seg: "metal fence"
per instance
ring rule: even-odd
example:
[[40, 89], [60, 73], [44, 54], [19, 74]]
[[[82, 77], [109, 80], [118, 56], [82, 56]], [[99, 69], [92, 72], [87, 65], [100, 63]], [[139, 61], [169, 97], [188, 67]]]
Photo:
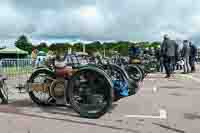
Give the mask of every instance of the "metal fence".
[[27, 58], [29, 59], [4, 59], [0, 60], [0, 74], [5, 75], [7, 76], [8, 80], [9, 81], [7, 81], [9, 85], [13, 87], [17, 87], [20, 84], [25, 84], [28, 78], [32, 72], [32, 66], [31, 59]]

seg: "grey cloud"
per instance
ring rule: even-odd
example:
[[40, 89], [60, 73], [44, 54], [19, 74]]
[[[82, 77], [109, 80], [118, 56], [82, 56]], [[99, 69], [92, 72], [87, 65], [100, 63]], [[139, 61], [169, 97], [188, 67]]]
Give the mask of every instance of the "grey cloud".
[[[30, 35], [32, 37], [43, 37], [47, 36], [56, 37], [58, 36], [63, 37], [76, 36], [81, 39], [90, 40], [135, 40], [133, 41], [142, 40], [158, 40], [162, 39], [162, 34], [168, 33], [175, 38], [187, 37], [194, 38], [197, 40], [200, 28], [200, 23], [196, 22], [200, 20], [199, 14], [200, 10], [198, 6], [200, 3], [198, 0], [176, 0], [172, 1], [154, 0], [125, 0], [121, 1], [111, 0], [59, 0], [52, 0], [7, 0], [7, 2], [0, 2], [0, 36], [11, 36], [16, 37], [23, 33]], [[88, 8], [91, 9], [96, 9], [96, 14], [92, 13], [86, 14], [95, 10], [83, 11]]]

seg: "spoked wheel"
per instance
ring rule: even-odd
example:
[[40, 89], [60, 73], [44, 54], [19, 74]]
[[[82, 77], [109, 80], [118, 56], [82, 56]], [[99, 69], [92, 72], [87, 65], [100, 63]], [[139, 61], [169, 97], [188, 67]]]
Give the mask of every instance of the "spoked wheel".
[[146, 75], [150, 73], [156, 72], [157, 70], [156, 65], [149, 63], [150, 64], [145, 64], [144, 68]]
[[140, 65], [137, 65], [137, 66], [140, 70], [142, 73], [142, 79], [143, 81], [146, 76], [145, 69], [144, 71], [144, 66]]
[[67, 90], [70, 104], [76, 112], [80, 114], [81, 117], [92, 118], [98, 118], [106, 113], [111, 106], [112, 104], [112, 85], [105, 73], [101, 70], [94, 68], [96, 69], [84, 69], [77, 72], [73, 75], [68, 87]]
[[112, 80], [121, 80], [125, 81], [128, 77], [126, 77], [126, 75], [124, 71], [119, 67], [116, 65], [110, 64], [108, 65], [102, 65], [101, 67], [108, 75]]
[[158, 72], [158, 63], [154, 61], [150, 63], [150, 68], [149, 68], [152, 73]]
[[131, 78], [133, 80], [138, 81], [136, 82], [142, 81], [144, 76], [143, 77], [143, 73], [139, 67], [135, 65], [130, 65], [126, 66], [125, 70], [126, 70], [129, 76], [129, 78]]
[[37, 103], [36, 104], [45, 106], [46, 105], [51, 105], [49, 101], [51, 97], [50, 95], [49, 88], [52, 82], [52, 77], [53, 79], [54, 75], [52, 72], [45, 69], [41, 70], [39, 70], [34, 72], [31, 76], [28, 82], [29, 95], [33, 102]]
[[8, 102], [8, 88], [6, 83], [5, 80], [1, 80], [0, 83], [0, 95], [1, 103], [3, 104], [7, 104]]

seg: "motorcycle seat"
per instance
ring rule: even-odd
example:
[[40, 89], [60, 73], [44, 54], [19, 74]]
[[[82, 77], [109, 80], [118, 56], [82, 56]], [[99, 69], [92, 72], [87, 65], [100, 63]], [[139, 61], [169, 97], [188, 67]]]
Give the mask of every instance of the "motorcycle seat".
[[64, 68], [68, 65], [66, 65], [65, 61], [59, 61], [55, 60], [55, 67], [58, 68]]
[[56, 75], [60, 77], [70, 77], [73, 73], [73, 68], [68, 66], [64, 66], [66, 67], [56, 67]]

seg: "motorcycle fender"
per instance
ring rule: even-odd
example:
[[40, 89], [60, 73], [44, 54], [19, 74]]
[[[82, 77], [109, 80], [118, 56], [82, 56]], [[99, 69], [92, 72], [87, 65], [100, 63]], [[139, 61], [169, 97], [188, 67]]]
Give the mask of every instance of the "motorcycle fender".
[[33, 74], [34, 73], [37, 71], [46, 70], [52, 72], [52, 70], [48, 68], [40, 67], [36, 68], [38, 69], [33, 70]]
[[92, 70], [102, 74], [103, 75], [104, 75], [109, 82], [111, 88], [113, 88], [113, 84], [109, 76], [102, 70], [98, 68], [90, 66], [91, 67], [85, 67], [78, 70], [77, 72], [80, 71], [88, 70]]

